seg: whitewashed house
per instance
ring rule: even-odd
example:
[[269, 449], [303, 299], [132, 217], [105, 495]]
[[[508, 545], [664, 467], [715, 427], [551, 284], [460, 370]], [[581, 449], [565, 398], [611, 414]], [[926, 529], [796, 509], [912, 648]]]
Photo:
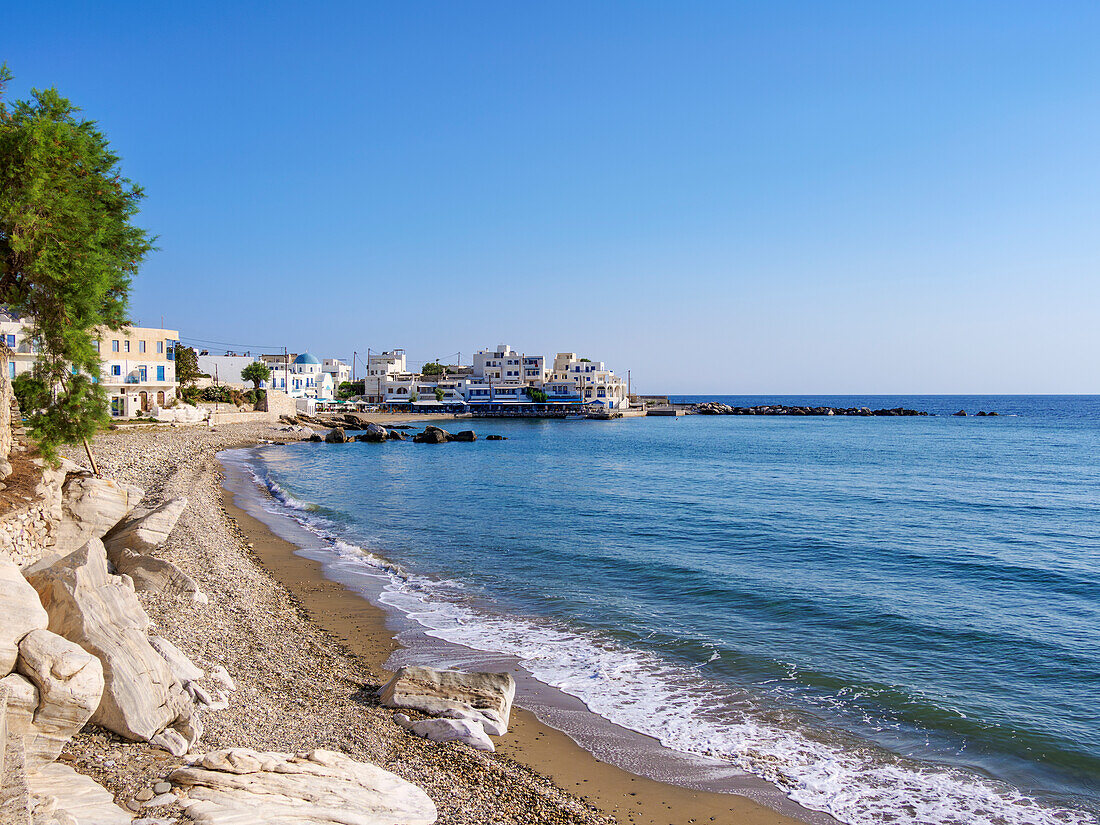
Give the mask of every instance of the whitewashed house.
[[300, 399], [312, 399], [316, 401], [333, 401], [335, 397], [332, 375], [323, 370], [322, 363], [317, 357], [308, 352], [297, 356], [290, 365], [287, 380], [288, 387], [287, 392], [291, 398]]

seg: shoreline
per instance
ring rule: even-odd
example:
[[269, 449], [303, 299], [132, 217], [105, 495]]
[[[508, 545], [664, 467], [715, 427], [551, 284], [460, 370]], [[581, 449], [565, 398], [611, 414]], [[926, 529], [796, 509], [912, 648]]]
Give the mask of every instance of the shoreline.
[[[699, 822], [735, 822], [744, 825], [796, 825], [813, 820], [836, 821], [818, 812], [806, 811], [807, 818], [794, 818], [743, 795], [690, 788], [637, 775], [598, 758], [563, 732], [540, 721], [533, 712], [520, 706], [518, 696], [509, 733], [497, 740], [497, 751], [552, 779], [560, 787], [576, 795], [605, 814], [638, 825], [687, 825]], [[388, 678], [384, 665], [393, 653], [403, 648], [397, 640], [393, 617], [359, 593], [324, 576], [322, 563], [298, 553], [302, 549], [238, 506], [234, 492], [225, 486], [224, 465], [220, 486], [224, 508], [251, 546], [253, 557], [267, 573], [287, 589], [305, 611], [308, 620], [336, 639], [383, 679]], [[648, 737], [629, 731], [629, 735], [652, 742]], [[800, 807], [784, 798], [787, 807]], [[766, 785], [762, 779], [749, 781]]]

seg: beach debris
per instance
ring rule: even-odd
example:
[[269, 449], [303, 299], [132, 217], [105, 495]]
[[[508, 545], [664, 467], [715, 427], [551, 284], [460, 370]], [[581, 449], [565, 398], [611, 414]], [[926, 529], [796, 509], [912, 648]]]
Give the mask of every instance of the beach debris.
[[399, 669], [391, 680], [379, 690], [381, 704], [387, 707], [417, 710], [429, 715], [438, 716], [449, 710], [470, 711], [493, 711], [506, 732], [516, 688], [514, 679], [507, 673], [473, 672], [434, 669], [422, 666], [407, 666]]
[[25, 768], [32, 770], [56, 759], [67, 742], [91, 717], [100, 703], [104, 687], [103, 671], [100, 661], [75, 644], [45, 629], [37, 629], [28, 634], [20, 643], [17, 673], [11, 673], [0, 680], [9, 689], [8, 730], [23, 737]]
[[415, 735], [437, 742], [457, 741], [468, 745], [478, 750], [494, 752], [495, 746], [480, 722], [467, 719], [445, 718], [432, 718], [415, 721], [405, 714], [399, 713], [394, 716], [395, 722]]
[[58, 560], [47, 559], [26, 569], [26, 578], [35, 588], [49, 616], [49, 627], [98, 658], [102, 665], [105, 684], [102, 699], [91, 721], [128, 739], [148, 741], [166, 729], [186, 722], [192, 711], [191, 701], [162, 655], [152, 646], [147, 635], [150, 621], [131, 586], [127, 586], [125, 578], [108, 574], [106, 552], [101, 541], [96, 537], [76, 551]]
[[237, 748], [210, 752], [193, 765], [177, 768], [168, 778], [186, 792], [178, 800], [192, 820], [207, 825], [229, 825], [242, 822], [262, 822], [274, 825], [323, 825], [354, 822], [364, 825], [432, 825], [438, 817], [434, 803], [419, 787], [374, 765], [357, 761], [335, 752], [319, 750], [301, 756]]
[[189, 502], [185, 496], [171, 499], [152, 510], [136, 509], [128, 519], [119, 523], [108, 531], [102, 539], [110, 558], [112, 553], [125, 548], [137, 553], [147, 554], [161, 547], [167, 540]]

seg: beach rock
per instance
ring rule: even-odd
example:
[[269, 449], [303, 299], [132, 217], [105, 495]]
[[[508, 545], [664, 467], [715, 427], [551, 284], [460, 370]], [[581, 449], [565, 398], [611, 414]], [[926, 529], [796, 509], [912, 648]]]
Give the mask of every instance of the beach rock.
[[505, 673], [443, 671], [421, 666], [401, 667], [379, 693], [381, 704], [387, 707], [415, 709], [430, 715], [437, 715], [449, 709], [490, 710], [496, 712], [507, 729], [516, 687], [512, 675]]
[[358, 440], [363, 441], [377, 443], [381, 443], [386, 441], [388, 437], [387, 429], [375, 423], [371, 422], [365, 425], [363, 433], [359, 436]]
[[0, 677], [11, 672], [16, 663], [19, 642], [32, 630], [47, 628], [48, 617], [35, 590], [25, 579], [18, 566], [4, 557], [0, 557]]
[[485, 436], [485, 441], [498, 441], [507, 440], [507, 438], [503, 436], [494, 434], [492, 434]]
[[187, 739], [179, 732], [172, 728], [168, 728], [155, 735], [148, 740], [150, 744], [178, 757], [184, 756], [188, 751], [190, 746]]
[[953, 414], [952, 415], [956, 417], [965, 417], [969, 414], [964, 410], [959, 410], [959, 411]]
[[440, 428], [432, 426], [428, 426], [423, 432], [418, 434], [413, 437], [413, 442], [417, 443], [440, 444], [452, 440], [452, 436], [448, 433]]
[[79, 825], [130, 825], [133, 818], [131, 814], [115, 804], [113, 794], [88, 777], [78, 773], [73, 768], [61, 763], [51, 763], [29, 774], [27, 778], [28, 786], [33, 800], [32, 805], [36, 823], [75, 823]]
[[389, 429], [387, 432], [387, 438], [390, 440], [399, 440], [404, 441], [407, 437], [405, 433], [400, 430], [396, 429]]
[[29, 770], [56, 759], [67, 741], [89, 720], [99, 705], [104, 688], [103, 670], [99, 660], [74, 643], [43, 628], [29, 633], [20, 645], [17, 669], [34, 686], [37, 700], [29, 730], [25, 732], [25, 763]]
[[442, 718], [435, 718], [414, 721], [404, 714], [394, 715], [395, 722], [415, 735], [437, 742], [459, 741], [478, 750], [491, 752], [495, 751], [495, 746], [479, 722], [466, 719]]
[[197, 602], [205, 603], [207, 599], [194, 580], [172, 563], [164, 559], [136, 553], [128, 549], [124, 548], [111, 553], [110, 559], [118, 574], [131, 577], [136, 590], [146, 592], [156, 592], [185, 597]]
[[507, 733], [507, 726], [500, 714], [495, 711], [488, 709], [458, 708], [449, 708], [437, 714], [437, 718], [444, 719], [460, 719], [479, 723], [487, 734], [494, 736], [501, 736]]
[[80, 549], [48, 565], [39, 563], [28, 570], [27, 580], [35, 587], [49, 615], [49, 629], [81, 646], [101, 661], [105, 684], [102, 700], [91, 721], [128, 739], [147, 741], [179, 720], [186, 720], [191, 711], [191, 702], [165, 660], [151, 645], [146, 635], [150, 622], [134, 592], [121, 577], [108, 574], [106, 554], [101, 540], [93, 539]]
[[145, 511], [138, 517], [132, 517], [115, 526], [104, 536], [103, 541], [110, 558], [113, 553], [123, 549], [128, 549], [136, 553], [150, 553], [163, 545], [174, 528], [180, 516], [187, 506], [188, 502], [186, 496], [169, 500], [151, 511]]
[[340, 444], [345, 443], [349, 440], [348, 439], [344, 430], [339, 427], [335, 427], [328, 432], [324, 439], [326, 443]]
[[420, 788], [387, 771], [331, 751], [316, 750], [304, 756], [233, 749], [209, 753], [197, 764], [176, 769], [168, 778], [187, 792], [179, 799], [191, 819], [205, 825], [244, 825], [249, 822], [273, 825], [432, 825], [438, 816], [433, 802]]
[[210, 671], [210, 680], [220, 687], [230, 692], [235, 692], [237, 688], [234, 681], [224, 666], [218, 664]]
[[322, 443], [325, 439], [320, 435], [315, 433], [305, 440], [311, 442], [318, 443]]
[[148, 640], [151, 646], [165, 659], [174, 677], [182, 683], [203, 680], [206, 676], [205, 672], [192, 663], [190, 659], [171, 642], [159, 636], [150, 636]]
[[62, 518], [55, 535], [55, 552], [64, 555], [79, 548], [92, 538], [99, 539], [132, 511], [144, 496], [144, 492], [139, 488], [109, 479], [80, 475], [70, 475], [63, 488], [62, 509]]
[[477, 440], [476, 432], [470, 430], [462, 431], [455, 434], [451, 439], [457, 442], [473, 442]]

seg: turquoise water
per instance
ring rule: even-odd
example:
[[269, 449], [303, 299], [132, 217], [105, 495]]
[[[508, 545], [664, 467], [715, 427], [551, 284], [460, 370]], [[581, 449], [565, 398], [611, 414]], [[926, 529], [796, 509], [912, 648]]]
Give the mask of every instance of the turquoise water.
[[[324, 537], [334, 552], [384, 570], [391, 581], [382, 600], [411, 614], [440, 639], [517, 657], [532, 675], [583, 700], [594, 712], [679, 750], [723, 760], [775, 783], [795, 801], [850, 823], [1093, 823], [1100, 808], [1100, 397], [866, 398], [723, 398], [732, 405], [764, 402], [916, 407], [940, 414], [929, 418], [680, 417], [599, 422], [473, 421], [469, 426], [510, 440], [436, 446], [401, 443], [262, 447], [252, 453], [254, 472], [276, 496], [272, 503]], [[943, 413], [996, 409], [999, 418], [953, 418]]]

